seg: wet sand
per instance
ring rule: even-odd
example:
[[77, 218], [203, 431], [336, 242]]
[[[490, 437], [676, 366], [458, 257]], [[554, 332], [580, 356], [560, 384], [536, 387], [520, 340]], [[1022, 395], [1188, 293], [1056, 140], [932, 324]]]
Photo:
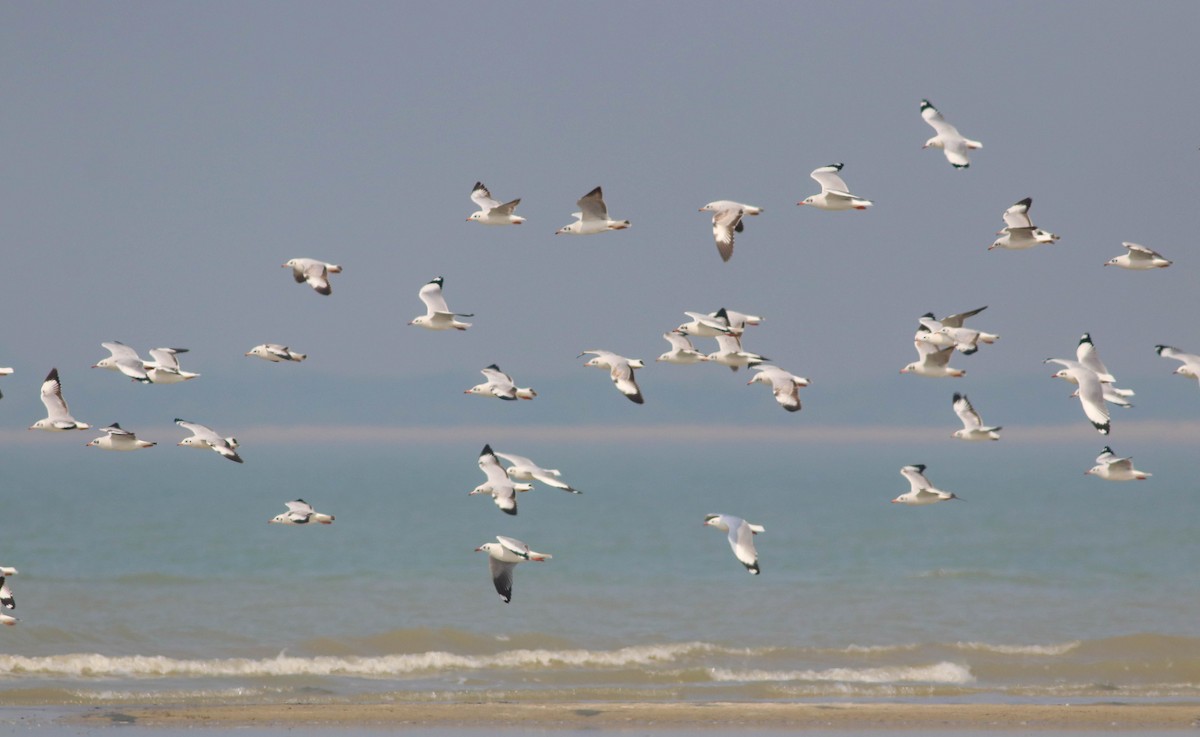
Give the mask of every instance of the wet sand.
[[1200, 703], [1126, 704], [1117, 703], [1041, 705], [980, 704], [790, 703], [476, 703], [423, 704], [406, 703], [233, 705], [195, 705], [99, 708], [70, 719], [77, 724], [116, 723], [154, 727], [298, 727], [313, 728], [416, 727], [585, 730], [642, 729], [805, 730], [1074, 730], [1105, 731], [1194, 729], [1200, 725]]

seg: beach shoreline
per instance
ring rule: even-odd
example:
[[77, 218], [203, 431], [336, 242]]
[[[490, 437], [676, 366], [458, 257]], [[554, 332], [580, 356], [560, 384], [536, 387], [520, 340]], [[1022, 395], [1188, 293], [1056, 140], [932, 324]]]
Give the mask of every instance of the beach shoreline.
[[544, 730], [620, 729], [829, 730], [1088, 730], [1106, 731], [1194, 729], [1200, 725], [1200, 702], [1140, 703], [1028, 704], [673, 702], [668, 703], [590, 702], [566, 703], [465, 702], [461, 703], [319, 703], [220, 705], [99, 706], [65, 718], [64, 722], [92, 726], [116, 723], [156, 728], [185, 727], [233, 728], [314, 727], [534, 728]]

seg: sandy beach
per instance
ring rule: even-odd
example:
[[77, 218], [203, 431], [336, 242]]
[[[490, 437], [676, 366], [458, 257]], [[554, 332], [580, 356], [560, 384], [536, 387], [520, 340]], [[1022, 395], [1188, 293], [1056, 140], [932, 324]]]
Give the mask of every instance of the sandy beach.
[[106, 708], [102, 706], [70, 720], [79, 724], [119, 723], [161, 728], [209, 726], [216, 728], [253, 727], [361, 728], [366, 727], [525, 728], [574, 730], [593, 729], [854, 730], [1060, 730], [1112, 731], [1193, 729], [1200, 725], [1200, 703], [1130, 704], [1113, 703], [1036, 705], [954, 704], [815, 703], [500, 703], [406, 704], [365, 703], [361, 704], [198, 705]]

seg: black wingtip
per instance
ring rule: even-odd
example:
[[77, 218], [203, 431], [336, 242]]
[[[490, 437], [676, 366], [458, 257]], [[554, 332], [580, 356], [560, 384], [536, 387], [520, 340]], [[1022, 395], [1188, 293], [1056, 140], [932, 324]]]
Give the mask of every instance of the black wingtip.
[[485, 444], [481, 452], [480, 456], [487, 455], [494, 455], [493, 451], [489, 444]]
[[965, 395], [955, 392], [952, 399], [952, 403], [956, 403], [962, 399], [965, 399]]
[[516, 506], [511, 509], [502, 509], [503, 512], [511, 516], [517, 516], [518, 512]]
[[640, 405], [644, 404], [644, 398], [640, 393], [635, 395], [626, 395], [630, 400], [636, 404]]

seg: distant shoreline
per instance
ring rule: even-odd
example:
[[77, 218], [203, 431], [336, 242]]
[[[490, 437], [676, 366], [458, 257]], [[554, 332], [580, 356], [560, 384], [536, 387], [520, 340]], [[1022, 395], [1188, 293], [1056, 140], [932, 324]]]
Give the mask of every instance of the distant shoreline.
[[911, 730], [1152, 730], [1195, 729], [1200, 723], [1200, 702], [1064, 704], [1058, 705], [987, 704], [687, 702], [649, 703], [584, 702], [580, 703], [468, 703], [323, 703], [240, 705], [181, 705], [96, 707], [64, 719], [68, 723], [91, 726], [114, 723], [152, 727], [279, 727], [350, 728], [371, 726], [528, 728], [573, 730], [594, 729], [664, 729], [717, 728], [737, 730], [781, 729], [796, 730]]

